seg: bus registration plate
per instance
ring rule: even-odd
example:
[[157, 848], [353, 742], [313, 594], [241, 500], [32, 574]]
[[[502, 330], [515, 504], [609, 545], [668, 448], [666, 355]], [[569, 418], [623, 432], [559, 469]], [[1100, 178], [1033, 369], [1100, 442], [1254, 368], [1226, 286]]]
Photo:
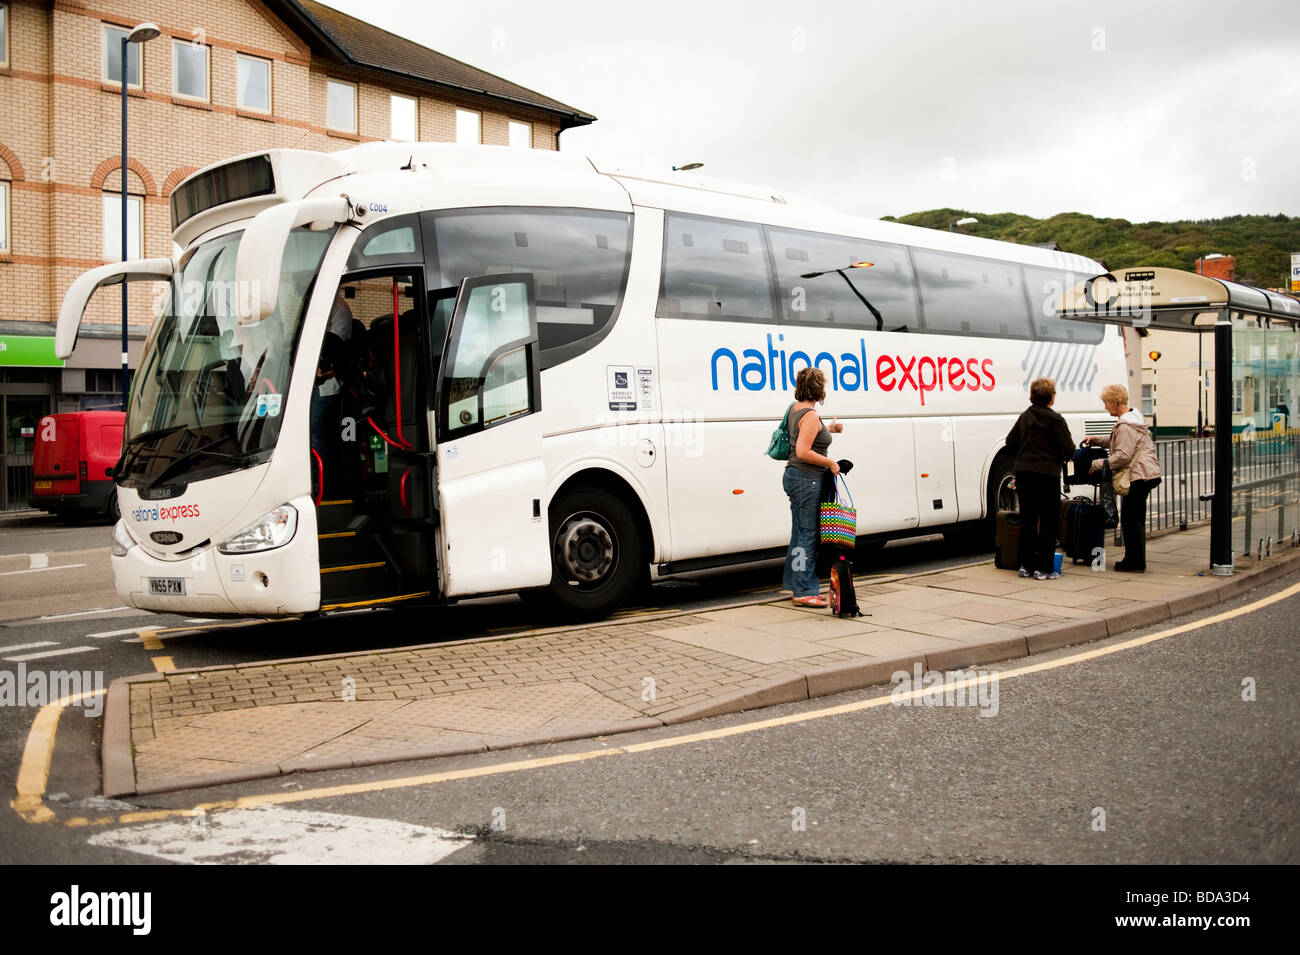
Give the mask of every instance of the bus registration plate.
[[150, 595], [185, 596], [185, 590], [183, 578], [148, 578]]
[[45, 480], [43, 481], [36, 481], [34, 486], [36, 490], [52, 490], [52, 481]]

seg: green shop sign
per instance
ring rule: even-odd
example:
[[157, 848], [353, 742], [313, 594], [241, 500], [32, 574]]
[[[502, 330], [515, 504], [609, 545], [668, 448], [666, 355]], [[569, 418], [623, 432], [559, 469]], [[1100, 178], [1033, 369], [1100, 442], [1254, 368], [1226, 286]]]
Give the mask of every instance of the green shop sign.
[[23, 367], [63, 367], [66, 362], [55, 357], [54, 347], [55, 339], [51, 337], [0, 335], [0, 366]]

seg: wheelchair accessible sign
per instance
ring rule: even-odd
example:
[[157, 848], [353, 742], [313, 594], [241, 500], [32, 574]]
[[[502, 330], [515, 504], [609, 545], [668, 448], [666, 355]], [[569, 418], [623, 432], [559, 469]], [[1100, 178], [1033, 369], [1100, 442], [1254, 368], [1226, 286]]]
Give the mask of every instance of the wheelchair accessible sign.
[[654, 402], [653, 377], [653, 369], [630, 366], [607, 366], [607, 390], [608, 406], [610, 411], [637, 411], [639, 406], [642, 411], [653, 410]]

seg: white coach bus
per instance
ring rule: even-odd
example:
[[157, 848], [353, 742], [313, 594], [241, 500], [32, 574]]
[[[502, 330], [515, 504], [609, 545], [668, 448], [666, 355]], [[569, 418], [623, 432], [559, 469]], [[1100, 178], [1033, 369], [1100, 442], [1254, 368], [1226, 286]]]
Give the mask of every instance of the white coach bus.
[[126, 280], [164, 282], [131, 395], [122, 456], [115, 470], [120, 508], [112, 559], [118, 593], [128, 605], [162, 612], [278, 616], [421, 598], [439, 600], [537, 590], [579, 615], [602, 616], [628, 600], [651, 576], [783, 554], [790, 530], [780, 464], [764, 456], [770, 433], [790, 401], [796, 370], [811, 363], [827, 372], [826, 413], [845, 423], [831, 450], [857, 463], [852, 479], [863, 546], [895, 537], [978, 526], [1005, 496], [1011, 464], [1001, 445], [1036, 376], [1057, 380], [1057, 405], [1078, 437], [1100, 413], [1099, 388], [1126, 378], [1119, 330], [1058, 320], [1054, 309], [1062, 290], [1104, 269], [1084, 257], [837, 214], [823, 205], [678, 173], [659, 179], [623, 173], [565, 153], [384, 142], [327, 154], [279, 149], [214, 164], [183, 181], [169, 199], [179, 257], [107, 265], [82, 275], [65, 295], [56, 336], [59, 355], [71, 353], [85, 304], [98, 286]]

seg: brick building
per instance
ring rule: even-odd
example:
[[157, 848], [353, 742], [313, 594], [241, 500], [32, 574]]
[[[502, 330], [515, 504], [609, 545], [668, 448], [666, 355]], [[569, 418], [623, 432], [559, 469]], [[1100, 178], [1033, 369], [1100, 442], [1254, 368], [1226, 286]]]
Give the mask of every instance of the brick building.
[[[202, 5], [171, 0], [0, 0], [0, 262], [0, 447], [5, 475], [0, 508], [21, 506], [30, 469], [31, 429], [49, 411], [119, 406], [121, 311], [119, 287], [104, 288], [91, 301], [77, 350], [65, 364], [53, 356], [53, 325], [63, 293], [78, 273], [120, 257], [121, 37], [138, 23], [154, 22], [162, 35], [128, 47], [128, 251], [132, 257], [172, 255], [168, 197], [180, 180], [213, 161], [273, 146], [327, 151], [374, 140], [455, 141], [556, 150], [562, 130], [590, 123], [595, 117], [309, 0], [212, 0]], [[151, 287], [141, 282], [129, 294], [132, 366], [151, 317]]]

